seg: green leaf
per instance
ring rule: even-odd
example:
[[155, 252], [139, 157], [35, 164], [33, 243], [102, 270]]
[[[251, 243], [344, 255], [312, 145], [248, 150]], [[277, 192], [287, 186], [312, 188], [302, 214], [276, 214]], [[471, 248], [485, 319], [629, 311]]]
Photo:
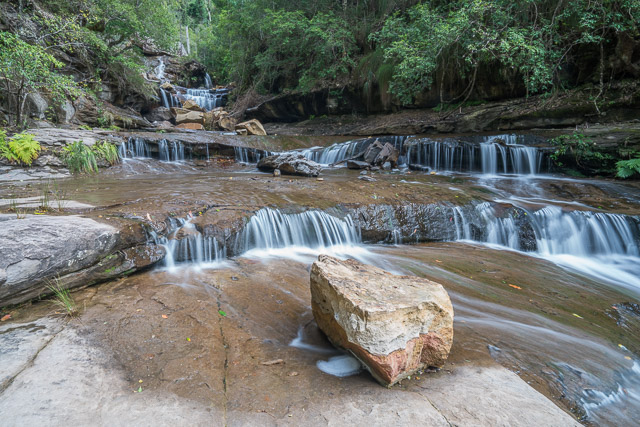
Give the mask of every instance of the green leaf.
[[226, 312], [222, 311], [224, 310], [219, 310], [218, 312], [221, 316], [225, 317], [227, 316]]

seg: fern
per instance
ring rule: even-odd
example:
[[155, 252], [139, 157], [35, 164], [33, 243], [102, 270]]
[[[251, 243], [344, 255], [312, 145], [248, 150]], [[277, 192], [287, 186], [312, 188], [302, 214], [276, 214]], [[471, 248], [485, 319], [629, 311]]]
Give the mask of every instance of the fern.
[[92, 149], [97, 158], [104, 159], [108, 163], [113, 166], [119, 162], [119, 158], [118, 149], [115, 144], [113, 144], [103, 141], [95, 144]]
[[17, 159], [9, 147], [9, 144], [6, 138], [6, 132], [4, 129], [0, 129], [0, 158], [4, 158], [12, 162], [17, 160]]
[[39, 142], [35, 140], [32, 134], [21, 133], [13, 136], [9, 141], [8, 146], [14, 157], [14, 159], [28, 166], [30, 166], [35, 159], [37, 159], [39, 153], [42, 149]]
[[87, 146], [81, 141], [76, 141], [64, 148], [63, 154], [63, 158], [67, 166], [72, 173], [93, 173], [98, 171], [96, 157], [93, 150]]
[[625, 179], [630, 177], [636, 174], [640, 175], [640, 157], [636, 157], [638, 158], [628, 160], [618, 161], [616, 164], [617, 172], [616, 176]]

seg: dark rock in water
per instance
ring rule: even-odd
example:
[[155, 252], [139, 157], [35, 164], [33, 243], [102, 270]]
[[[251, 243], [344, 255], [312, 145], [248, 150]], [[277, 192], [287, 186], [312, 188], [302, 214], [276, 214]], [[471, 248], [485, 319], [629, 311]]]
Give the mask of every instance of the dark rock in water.
[[395, 276], [381, 269], [352, 260], [343, 261], [326, 255], [321, 255], [312, 267], [310, 278], [313, 315], [318, 325], [333, 344], [350, 352], [360, 360], [381, 384], [390, 386], [420, 370], [431, 367], [442, 367], [447, 359], [453, 340], [453, 308], [448, 294], [441, 284], [413, 276]]
[[165, 107], [159, 107], [154, 109], [144, 117], [151, 122], [162, 122], [169, 121], [173, 118], [169, 109]]
[[374, 162], [385, 146], [378, 140], [376, 140], [367, 147], [364, 153], [363, 161], [371, 165], [375, 163]]
[[370, 167], [370, 164], [367, 163], [363, 161], [353, 160], [348, 160], [347, 163], [347, 168], [356, 170], [361, 169], [366, 169]]
[[260, 170], [271, 172], [276, 169], [280, 170], [282, 174], [289, 175], [295, 175], [312, 177], [316, 177], [320, 174], [321, 166], [317, 163], [304, 157], [303, 155], [294, 153], [284, 153], [260, 159], [257, 166]]
[[[378, 154], [373, 162], [374, 165], [382, 165], [384, 169], [390, 169], [396, 165], [399, 157], [399, 152], [392, 144], [386, 143]], [[388, 168], [384, 167], [388, 162], [389, 164]]]

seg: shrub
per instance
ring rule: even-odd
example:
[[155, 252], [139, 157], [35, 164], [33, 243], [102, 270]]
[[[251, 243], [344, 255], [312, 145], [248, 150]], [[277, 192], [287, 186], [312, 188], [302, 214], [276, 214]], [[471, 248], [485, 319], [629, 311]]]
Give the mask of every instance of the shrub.
[[96, 157], [93, 150], [81, 141], [76, 141], [64, 148], [63, 154], [63, 158], [67, 166], [72, 173], [94, 173], [98, 171]]
[[614, 159], [612, 155], [600, 152], [595, 143], [584, 135], [576, 132], [571, 135], [564, 135], [551, 139], [550, 142], [557, 147], [550, 157], [558, 167], [564, 166], [561, 160], [563, 157], [572, 156], [575, 160], [576, 165], [580, 168], [607, 171], [609, 167]]

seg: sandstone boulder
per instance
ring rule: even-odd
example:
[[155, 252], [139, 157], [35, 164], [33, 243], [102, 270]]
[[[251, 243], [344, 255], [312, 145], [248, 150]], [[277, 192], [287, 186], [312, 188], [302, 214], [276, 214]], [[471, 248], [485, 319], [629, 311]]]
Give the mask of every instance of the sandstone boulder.
[[224, 130], [229, 131], [234, 131], [236, 127], [237, 121], [237, 120], [233, 118], [228, 115], [219, 118], [217, 122], [218, 127]]
[[316, 177], [320, 174], [321, 166], [317, 163], [304, 157], [303, 155], [295, 153], [285, 153], [263, 158], [258, 162], [257, 168], [264, 171], [272, 172], [276, 169], [280, 170], [283, 175], [296, 175], [312, 177]]
[[410, 276], [395, 276], [381, 269], [352, 260], [343, 261], [326, 255], [321, 255], [312, 267], [310, 281], [313, 315], [318, 325], [333, 344], [350, 352], [361, 361], [378, 382], [386, 386], [390, 386], [421, 369], [432, 367], [442, 367], [447, 359], [453, 340], [453, 310], [448, 294], [441, 285], [426, 279]]
[[260, 122], [256, 118], [248, 121], [237, 124], [235, 128], [237, 130], [235, 131], [245, 129], [248, 135], [267, 135], [266, 131]]
[[193, 100], [187, 100], [183, 103], [182, 108], [187, 110], [192, 111], [204, 112], [205, 110], [201, 107]]
[[173, 85], [169, 82], [164, 82], [160, 87], [166, 91], [173, 93], [175, 93], [175, 89]]
[[184, 123], [194, 123], [204, 125], [205, 122], [204, 117], [204, 113], [196, 111], [190, 111], [186, 113], [178, 113], [175, 118], [176, 124], [180, 125]]
[[178, 125], [175, 127], [181, 129], [198, 130], [205, 130], [205, 128], [202, 124], [196, 123], [183, 123]]

